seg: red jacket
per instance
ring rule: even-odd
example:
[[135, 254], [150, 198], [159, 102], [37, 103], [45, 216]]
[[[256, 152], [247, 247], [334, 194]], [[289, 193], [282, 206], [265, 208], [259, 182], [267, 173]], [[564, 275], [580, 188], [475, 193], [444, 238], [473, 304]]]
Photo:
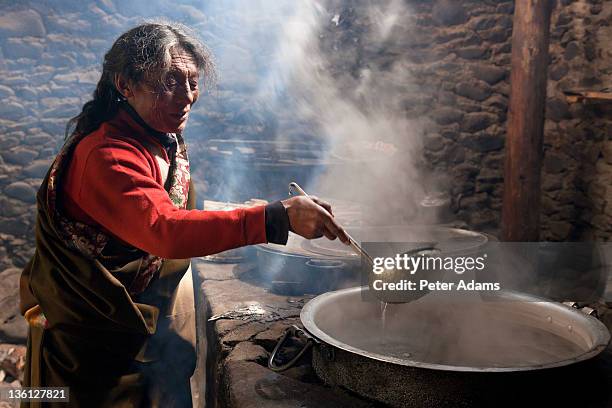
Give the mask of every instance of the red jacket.
[[246, 245], [266, 242], [265, 206], [225, 211], [181, 210], [174, 206], [163, 186], [160, 168], [154, 156], [143, 145], [142, 140], [157, 144], [165, 154], [161, 144], [121, 108], [118, 114], [82, 140], [77, 146], [60, 185], [60, 204], [65, 214], [72, 219], [100, 227], [106, 232], [133, 246], [156, 256], [178, 259], [207, 255]]

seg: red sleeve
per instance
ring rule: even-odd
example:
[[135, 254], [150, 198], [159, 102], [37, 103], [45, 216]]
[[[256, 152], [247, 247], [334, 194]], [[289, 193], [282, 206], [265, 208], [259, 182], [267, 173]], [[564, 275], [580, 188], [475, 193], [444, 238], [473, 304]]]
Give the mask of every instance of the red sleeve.
[[90, 150], [85, 162], [79, 188], [75, 197], [71, 197], [86, 214], [115, 236], [139, 249], [160, 257], [179, 259], [212, 254], [246, 245], [266, 242], [265, 221], [265, 206], [225, 211], [182, 210], [174, 206], [163, 186], [156, 181], [146, 156], [131, 144], [121, 141], [111, 141]]

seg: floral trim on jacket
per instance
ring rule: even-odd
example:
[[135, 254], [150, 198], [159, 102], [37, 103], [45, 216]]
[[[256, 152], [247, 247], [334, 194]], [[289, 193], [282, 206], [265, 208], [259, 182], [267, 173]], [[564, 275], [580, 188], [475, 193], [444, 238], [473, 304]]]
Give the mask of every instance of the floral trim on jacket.
[[[66, 246], [80, 253], [88, 259], [98, 259], [111, 238], [97, 226], [93, 226], [68, 218], [57, 210], [57, 185], [77, 144], [86, 136], [75, 132], [66, 142], [52, 164], [48, 177], [48, 187], [46, 193], [47, 205], [55, 223], [59, 235]], [[181, 134], [176, 134], [177, 144], [175, 148], [176, 153], [172, 154], [169, 173], [170, 182], [168, 190], [169, 197], [174, 205], [181, 209], [186, 209], [189, 191], [190, 174], [187, 150]], [[153, 278], [161, 268], [163, 261], [161, 257], [145, 254], [141, 259], [140, 265], [133, 281], [127, 289], [132, 296], [144, 291]]]

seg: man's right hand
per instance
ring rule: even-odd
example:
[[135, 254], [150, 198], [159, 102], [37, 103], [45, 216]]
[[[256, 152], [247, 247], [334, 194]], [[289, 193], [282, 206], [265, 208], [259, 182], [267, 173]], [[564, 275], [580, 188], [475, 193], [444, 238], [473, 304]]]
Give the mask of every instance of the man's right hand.
[[291, 231], [308, 239], [318, 238], [324, 235], [331, 240], [338, 238], [344, 243], [348, 245], [349, 241], [344, 229], [336, 222], [333, 216], [331, 207], [328, 203], [313, 196], [308, 197], [304, 196], [297, 196], [281, 201], [287, 212]]

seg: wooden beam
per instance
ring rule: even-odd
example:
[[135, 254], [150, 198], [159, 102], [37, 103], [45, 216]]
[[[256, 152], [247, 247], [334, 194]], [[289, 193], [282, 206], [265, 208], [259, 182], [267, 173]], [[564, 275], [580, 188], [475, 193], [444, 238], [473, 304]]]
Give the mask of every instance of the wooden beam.
[[542, 146], [547, 77], [550, 16], [552, 8], [552, 0], [516, 0], [513, 26], [510, 83], [511, 87], [509, 105], [505, 154], [504, 190], [502, 213], [502, 241], [535, 241], [539, 240], [540, 194], [540, 176], [542, 157]]
[[612, 103], [612, 92], [594, 91], [565, 91], [566, 99], [568, 103], [588, 102], [601, 103]]

